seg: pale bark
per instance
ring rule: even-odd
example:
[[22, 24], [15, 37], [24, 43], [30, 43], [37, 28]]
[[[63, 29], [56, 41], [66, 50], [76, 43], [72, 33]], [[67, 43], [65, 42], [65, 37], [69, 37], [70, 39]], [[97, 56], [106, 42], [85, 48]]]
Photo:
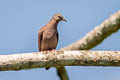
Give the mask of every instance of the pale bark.
[[[34, 54], [33, 53], [27, 54], [23, 54], [5, 55], [0, 55], [0, 69], [1, 71], [10, 70], [15, 70], [28, 69], [32, 68], [49, 67], [57, 67], [58, 72], [67, 74], [64, 67], [60, 68], [62, 66], [73, 66], [77, 65], [84, 66], [120, 66], [120, 52], [96, 52], [92, 54], [92, 52], [88, 51], [82, 52], [83, 54], [84, 52], [83, 56], [80, 51], [80, 53], [76, 51], [60, 51], [61, 52], [57, 52], [57, 54], [52, 52], [49, 54], [44, 54], [40, 53]], [[112, 15], [109, 19], [105, 20], [102, 24], [98, 26], [90, 32], [85, 35], [86, 36], [71, 45], [64, 48], [62, 50], [87, 50], [92, 48], [101, 43], [104, 39], [120, 29], [120, 11], [118, 11], [118, 12]], [[63, 55], [62, 58], [61, 60], [55, 59], [53, 58], [57, 58], [54, 56], [61, 56], [59, 55]], [[66, 53], [64, 52], [68, 53], [68, 56], [63, 54], [65, 54]], [[60, 69], [65, 71], [60, 72]], [[74, 57], [77, 59], [72, 58]], [[52, 54], [53, 56], [53, 57], [51, 56]], [[75, 57], [76, 55], [78, 57]], [[66, 80], [68, 80], [67, 77]], [[64, 78], [63, 80], [65, 80]], [[91, 53], [88, 53], [89, 52]], [[49, 61], [46, 61], [47, 60]]]
[[26, 69], [37, 68], [50, 67], [54, 67], [71, 66], [120, 66], [120, 51], [90, 51], [87, 50], [83, 51], [53, 51], [49, 52], [49, 51], [44, 52], [28, 53], [20, 54], [4, 55], [0, 55], [0, 71], [13, 70], [19, 70]]
[[102, 42], [105, 38], [109, 36], [113, 33], [118, 31], [120, 28], [120, 10], [114, 14], [107, 19], [101, 24], [100, 25], [95, 27], [92, 31], [87, 33], [83, 38], [79, 40], [74, 43], [70, 44], [72, 45], [67, 46], [61, 50], [88, 50], [96, 46]]
[[[70, 44], [72, 45], [66, 46], [67, 47], [60, 49], [63, 50], [88, 50], [95, 47], [96, 46], [102, 42], [102, 41], [113, 33], [118, 31], [120, 28], [120, 10], [111, 16], [101, 24], [100, 25], [95, 27], [92, 31], [87, 33], [83, 38], [79, 40], [74, 43]], [[64, 67], [61, 67], [60, 69], [65, 71], [62, 71], [66, 73], [63, 73], [59, 72], [61, 70], [58, 70], [60, 68], [57, 68], [57, 73], [59, 73], [61, 76], [62, 74], [62, 76], [61, 80], [68, 80], [68, 76], [66, 71]], [[62, 79], [62, 78], [66, 78], [67, 79]]]

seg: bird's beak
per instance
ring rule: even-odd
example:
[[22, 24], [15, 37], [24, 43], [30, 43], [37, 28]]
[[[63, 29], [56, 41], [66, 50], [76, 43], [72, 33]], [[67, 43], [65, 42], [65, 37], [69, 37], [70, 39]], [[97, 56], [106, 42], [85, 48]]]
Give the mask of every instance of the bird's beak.
[[67, 20], [63, 18], [63, 20], [61, 20], [67, 22]]

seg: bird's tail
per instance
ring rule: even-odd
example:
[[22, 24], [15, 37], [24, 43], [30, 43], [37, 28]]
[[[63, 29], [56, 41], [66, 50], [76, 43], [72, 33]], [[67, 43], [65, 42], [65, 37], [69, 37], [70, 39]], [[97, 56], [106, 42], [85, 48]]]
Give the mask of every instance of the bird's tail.
[[44, 68], [47, 70], [51, 68], [49, 67]]

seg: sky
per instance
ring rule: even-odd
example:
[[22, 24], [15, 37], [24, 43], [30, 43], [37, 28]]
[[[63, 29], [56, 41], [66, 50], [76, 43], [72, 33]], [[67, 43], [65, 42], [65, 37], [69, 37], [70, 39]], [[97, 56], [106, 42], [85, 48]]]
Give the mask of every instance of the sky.
[[[39, 29], [43, 26], [48, 23], [48, 22], [55, 13], [62, 13], [67, 22], [60, 22], [58, 26], [59, 36], [59, 42], [57, 48], [58, 49], [59, 49], [70, 44], [83, 37], [86, 33], [90, 31], [96, 26], [100, 24], [111, 15], [116, 12], [120, 9], [120, 0], [68, 0], [17, 0], [0, 0], [0, 55], [20, 53], [32, 52], [36, 52], [38, 51], [37, 40], [37, 33]], [[94, 66], [88, 67], [77, 66], [71, 67], [73, 66], [66, 67], [70, 80], [120, 80], [120, 68], [118, 67], [92, 67]], [[44, 68], [36, 69], [25, 70], [15, 71], [0, 71], [0, 80], [59, 80], [59, 78], [56, 73], [56, 69], [52, 68], [46, 71]], [[119, 32], [113, 34], [102, 42], [101, 44], [92, 49], [93, 50], [120, 50], [120, 45], [118, 44], [120, 40], [120, 31], [117, 31]]]

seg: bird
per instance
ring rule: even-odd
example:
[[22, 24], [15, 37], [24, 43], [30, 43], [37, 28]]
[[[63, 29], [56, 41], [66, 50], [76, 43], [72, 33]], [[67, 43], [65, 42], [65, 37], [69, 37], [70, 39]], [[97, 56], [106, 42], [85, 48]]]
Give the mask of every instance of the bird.
[[[50, 19], [50, 20], [46, 25], [41, 28], [40, 29], [38, 32], [38, 45], [39, 51], [51, 51], [56, 49], [58, 43], [59, 37], [58, 31], [57, 28], [59, 22], [62, 21], [67, 22], [66, 18], [65, 20], [64, 17], [61, 13], [57, 13], [53, 15], [52, 19]], [[50, 68], [46, 67], [46, 71], [47, 70]]]

